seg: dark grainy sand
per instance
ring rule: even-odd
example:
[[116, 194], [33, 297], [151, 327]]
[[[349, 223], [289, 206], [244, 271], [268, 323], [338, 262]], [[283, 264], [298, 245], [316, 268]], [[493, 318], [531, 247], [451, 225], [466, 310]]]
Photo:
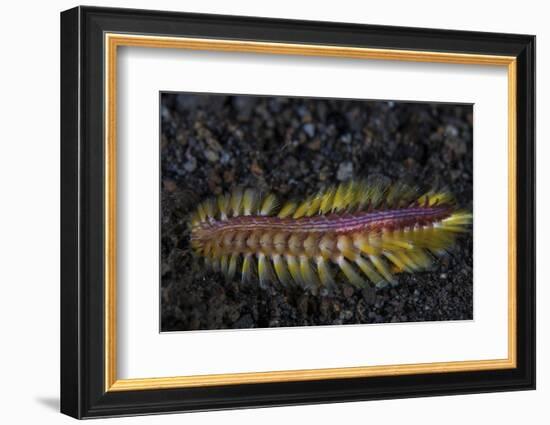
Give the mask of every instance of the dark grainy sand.
[[455, 250], [436, 264], [430, 272], [398, 275], [399, 286], [357, 291], [340, 276], [337, 291], [327, 295], [315, 295], [298, 288], [287, 290], [275, 284], [265, 290], [254, 284], [243, 285], [238, 281], [226, 283], [221, 275], [205, 269], [189, 248], [188, 215], [200, 200], [240, 185], [273, 191], [282, 198], [306, 195], [332, 183], [370, 175], [376, 175], [426, 186], [446, 187], [454, 194], [462, 207], [471, 208], [473, 184], [472, 106], [378, 101], [361, 101], [271, 97], [179, 94], [165, 93], [161, 95], [161, 178], [162, 182], [161, 227], [161, 331], [349, 324], [473, 319], [472, 234], [461, 237]]

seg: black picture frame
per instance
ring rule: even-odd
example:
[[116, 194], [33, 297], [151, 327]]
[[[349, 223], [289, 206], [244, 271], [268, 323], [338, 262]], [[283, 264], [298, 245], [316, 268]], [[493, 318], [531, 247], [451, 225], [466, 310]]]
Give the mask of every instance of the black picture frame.
[[[320, 403], [535, 389], [535, 37], [530, 35], [488, 33], [274, 19], [87, 7], [77, 7], [61, 13], [61, 413], [80, 418]], [[512, 369], [321, 380], [112, 392], [105, 391], [104, 292], [104, 159], [104, 36], [105, 32], [148, 34], [208, 38], [355, 47], [514, 56], [517, 60], [517, 366]]]

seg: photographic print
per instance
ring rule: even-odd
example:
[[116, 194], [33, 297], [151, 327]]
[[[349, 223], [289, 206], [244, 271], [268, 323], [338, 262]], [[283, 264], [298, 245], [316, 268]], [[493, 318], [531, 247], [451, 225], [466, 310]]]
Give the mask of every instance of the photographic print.
[[473, 142], [472, 137], [473, 105], [398, 101], [164, 92], [160, 94], [161, 120], [161, 331], [176, 331], [460, 320], [473, 319], [473, 263], [472, 248]]
[[531, 35], [305, 21], [80, 6], [61, 13], [61, 340], [60, 411], [75, 418], [103, 417], [477, 393], [534, 389], [536, 360], [535, 271], [535, 37]]

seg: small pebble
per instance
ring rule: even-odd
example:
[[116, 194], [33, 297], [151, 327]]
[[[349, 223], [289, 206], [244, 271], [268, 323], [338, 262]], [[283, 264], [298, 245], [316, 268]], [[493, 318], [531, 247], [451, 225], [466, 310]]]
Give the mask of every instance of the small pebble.
[[315, 127], [313, 124], [309, 123], [308, 123], [303, 126], [304, 133], [305, 132], [311, 139], [315, 134]]
[[172, 180], [165, 180], [164, 183], [164, 187], [168, 192], [172, 192], [176, 191], [177, 187], [176, 183]]
[[347, 284], [344, 288], [343, 292], [345, 297], [348, 298], [352, 297], [354, 293], [354, 288], [348, 285]]
[[186, 171], [190, 173], [194, 171], [196, 169], [197, 163], [197, 162], [195, 158], [196, 157], [190, 156], [183, 166]]
[[235, 172], [232, 170], [225, 170], [223, 174], [223, 181], [228, 184], [233, 183], [233, 182], [235, 178]]
[[211, 162], [216, 162], [219, 160], [219, 156], [218, 153], [212, 150], [208, 149], [207, 148], [204, 152], [204, 154], [207, 160]]
[[337, 173], [337, 179], [340, 181], [345, 181], [350, 179], [353, 175], [353, 163], [348, 161], [349, 162], [344, 162], [340, 164]]
[[321, 141], [320, 139], [316, 139], [311, 142], [307, 144], [307, 146], [310, 150], [317, 151], [320, 149], [321, 145]]

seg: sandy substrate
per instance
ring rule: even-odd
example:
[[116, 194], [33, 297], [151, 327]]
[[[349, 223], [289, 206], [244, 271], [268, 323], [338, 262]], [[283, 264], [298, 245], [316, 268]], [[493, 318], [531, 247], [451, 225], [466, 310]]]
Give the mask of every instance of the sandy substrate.
[[161, 237], [161, 324], [162, 331], [266, 327], [473, 319], [472, 234], [460, 238], [454, 251], [442, 259], [428, 272], [398, 275], [398, 287], [356, 290], [340, 275], [338, 288], [331, 294], [313, 294], [298, 287], [288, 290], [276, 284], [263, 289], [256, 284], [241, 284], [238, 278], [233, 282], [226, 282], [222, 276], [204, 268], [189, 248], [188, 214], [204, 198], [227, 191], [238, 185], [274, 192], [282, 198], [299, 197], [341, 181], [375, 175], [428, 187], [446, 187], [453, 193], [461, 206], [471, 209], [473, 184], [472, 107], [468, 105], [453, 105], [368, 101], [352, 101], [266, 97], [162, 94], [161, 164], [162, 174]]

